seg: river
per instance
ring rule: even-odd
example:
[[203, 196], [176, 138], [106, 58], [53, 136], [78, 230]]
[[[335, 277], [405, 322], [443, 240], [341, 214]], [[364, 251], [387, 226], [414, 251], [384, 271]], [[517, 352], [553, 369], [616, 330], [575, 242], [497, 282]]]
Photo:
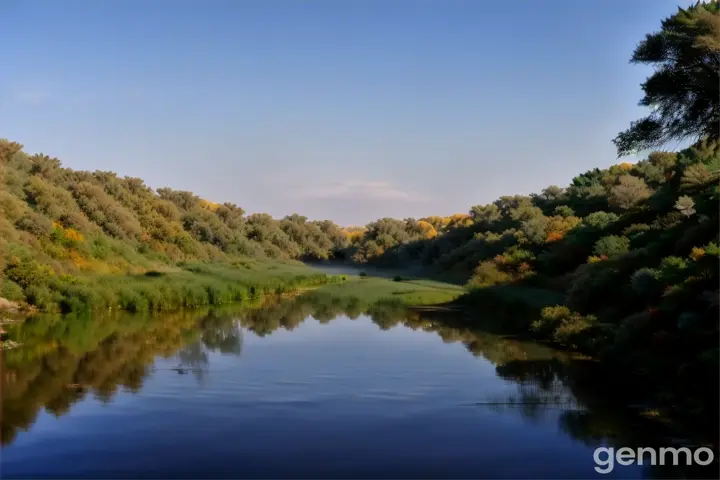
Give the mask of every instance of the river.
[[659, 424], [607, 402], [587, 374], [585, 360], [541, 346], [453, 325], [452, 313], [436, 311], [417, 312], [393, 307], [363, 312], [346, 305], [316, 303], [302, 298], [266, 299], [259, 305], [233, 306], [152, 316], [117, 313], [92, 317], [38, 317], [10, 327], [8, 332], [23, 346], [3, 352], [1, 477], [6, 478], [575, 478], [609, 477], [630, 478], [688, 474], [658, 467], [616, 464], [608, 475], [596, 473], [593, 452], [597, 446], [650, 446], [668, 441]]

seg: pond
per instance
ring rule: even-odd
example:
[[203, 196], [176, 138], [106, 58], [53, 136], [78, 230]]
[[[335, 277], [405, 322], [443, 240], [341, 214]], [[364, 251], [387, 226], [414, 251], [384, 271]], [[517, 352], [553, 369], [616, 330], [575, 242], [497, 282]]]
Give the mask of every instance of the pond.
[[322, 303], [309, 297], [265, 299], [257, 304], [144, 316], [115, 313], [99, 316], [37, 317], [7, 328], [11, 337], [23, 346], [3, 352], [1, 472], [4, 478], [525, 478], [643, 477], [688, 474], [646, 465], [619, 466], [603, 476], [594, 470], [593, 450], [598, 446], [650, 446], [668, 443], [659, 424], [632, 414], [600, 394], [587, 369], [593, 363], [539, 345], [460, 327], [451, 311], [411, 311], [392, 304], [363, 311], [350, 304]]

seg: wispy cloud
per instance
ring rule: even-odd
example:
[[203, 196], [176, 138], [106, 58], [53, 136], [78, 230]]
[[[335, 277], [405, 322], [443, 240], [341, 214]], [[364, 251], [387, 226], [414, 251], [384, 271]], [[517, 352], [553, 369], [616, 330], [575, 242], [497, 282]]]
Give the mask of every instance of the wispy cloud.
[[421, 201], [425, 198], [421, 196], [399, 188], [388, 182], [382, 181], [373, 181], [350, 180], [329, 183], [329, 184], [297, 191], [294, 196], [298, 198], [311, 199], [355, 199], [378, 200], [391, 200], [411, 202], [416, 201]]

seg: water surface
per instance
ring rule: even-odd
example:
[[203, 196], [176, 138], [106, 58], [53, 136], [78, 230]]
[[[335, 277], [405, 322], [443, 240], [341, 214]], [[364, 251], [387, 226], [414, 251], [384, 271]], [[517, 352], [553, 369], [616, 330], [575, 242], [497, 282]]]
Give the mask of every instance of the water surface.
[[[10, 330], [24, 347], [3, 353], [2, 477], [131, 478], [301, 477], [306, 478], [585, 478], [602, 476], [594, 472], [593, 451], [597, 445], [650, 445], [667, 440], [621, 408], [599, 400], [580, 360], [541, 346], [463, 328], [450, 328], [447, 314], [408, 312], [399, 307], [373, 308], [369, 315], [335, 303], [322, 305], [296, 298], [271, 301], [253, 308], [233, 307], [147, 317], [116, 314], [104, 317], [38, 318]], [[659, 474], [647, 467], [617, 465], [609, 477], [638, 478]]]

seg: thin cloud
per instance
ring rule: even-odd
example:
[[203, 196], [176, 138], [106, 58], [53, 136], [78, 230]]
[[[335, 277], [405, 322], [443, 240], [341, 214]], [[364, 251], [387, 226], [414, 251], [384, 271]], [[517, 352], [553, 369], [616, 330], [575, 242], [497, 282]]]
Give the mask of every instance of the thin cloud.
[[388, 182], [380, 181], [367, 181], [354, 180], [336, 182], [297, 192], [295, 196], [299, 198], [310, 199], [354, 199], [377, 200], [390, 200], [411, 202], [424, 200], [421, 196], [412, 193], [401, 189]]

